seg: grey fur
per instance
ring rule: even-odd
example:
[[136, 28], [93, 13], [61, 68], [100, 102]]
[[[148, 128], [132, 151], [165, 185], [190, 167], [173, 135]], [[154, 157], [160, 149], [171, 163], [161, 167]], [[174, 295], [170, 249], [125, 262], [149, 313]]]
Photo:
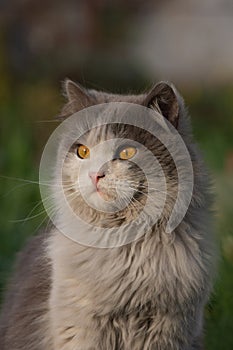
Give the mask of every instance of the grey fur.
[[[161, 145], [156, 148], [165, 171], [172, 201], [166, 203], [161, 220], [141, 239], [121, 247], [105, 249], [86, 247], [73, 242], [52, 227], [48, 235], [42, 234], [32, 239], [18, 259], [17, 268], [4, 302], [0, 320], [0, 350], [141, 350], [203, 350], [203, 311], [211, 290], [215, 268], [216, 254], [211, 226], [209, 182], [201, 157], [192, 139], [189, 120], [182, 99], [173, 87], [165, 83], [158, 84], [149, 93], [136, 96], [121, 96], [86, 90], [67, 80], [65, 86], [68, 103], [62, 110], [61, 117], [64, 118], [81, 109], [94, 104], [113, 101], [122, 101], [135, 103], [155, 108], [176, 126], [190, 153], [194, 170], [194, 192], [187, 214], [175, 231], [170, 234], [165, 233], [166, 221], [175, 198], [177, 177], [174, 165]], [[86, 207], [84, 215], [93, 220], [92, 214]], [[125, 213], [125, 219], [119, 218], [118, 226], [130, 216]], [[149, 146], [152, 150], [154, 145], [148, 137]], [[66, 175], [69, 179], [69, 166]], [[143, 204], [143, 196], [139, 200]]]

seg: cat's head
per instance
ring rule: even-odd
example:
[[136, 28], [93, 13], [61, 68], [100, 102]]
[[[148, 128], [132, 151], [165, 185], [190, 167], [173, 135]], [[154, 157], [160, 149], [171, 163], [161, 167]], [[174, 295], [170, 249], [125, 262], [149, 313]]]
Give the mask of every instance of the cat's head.
[[[66, 199], [73, 211], [87, 222], [105, 226], [120, 225], [125, 222], [130, 222], [140, 215], [149, 198], [150, 202], [148, 215], [151, 207], [162, 212], [161, 221], [168, 219], [177, 196], [178, 177], [176, 165], [172, 156], [164, 143], [149, 131], [143, 128], [124, 121], [124, 116], [128, 112], [124, 110], [125, 105], [138, 106], [137, 117], [142, 118], [140, 109], [148, 109], [154, 113], [153, 117], [155, 122], [161, 123], [161, 119], [172, 124], [173, 128], [177, 130], [182, 129], [182, 119], [184, 115], [183, 100], [172, 85], [162, 82], [154, 86], [149, 92], [138, 95], [117, 95], [85, 89], [70, 80], [65, 80], [65, 94], [68, 100], [61, 113], [61, 118], [65, 120], [72, 115], [80, 112], [85, 120], [85, 112], [96, 106], [96, 112], [89, 121], [90, 129], [73, 141], [68, 150], [63, 164], [62, 177]], [[113, 123], [113, 117], [120, 114], [122, 122]], [[106, 122], [102, 125], [96, 124], [96, 120], [102, 119], [104, 114]], [[74, 123], [72, 132], [75, 134], [76, 123]], [[153, 164], [151, 156], [157, 161]], [[105, 106], [99, 110], [98, 106]]]

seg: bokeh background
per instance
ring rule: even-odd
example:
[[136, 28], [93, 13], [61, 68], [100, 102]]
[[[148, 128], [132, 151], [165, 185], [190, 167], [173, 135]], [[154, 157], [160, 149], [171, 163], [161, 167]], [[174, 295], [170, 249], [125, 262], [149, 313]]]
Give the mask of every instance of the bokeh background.
[[27, 238], [38, 231], [47, 221], [41, 202], [37, 183], [39, 162], [43, 147], [51, 132], [57, 125], [53, 118], [59, 113], [64, 100], [61, 89], [61, 83], [65, 77], [69, 77], [88, 87], [121, 93], [138, 92], [150, 87], [152, 83], [162, 79], [172, 81], [182, 93], [192, 115], [194, 134], [200, 145], [213, 177], [213, 190], [216, 194], [215, 215], [216, 221], [215, 225], [221, 253], [218, 276], [212, 298], [206, 309], [205, 333], [206, 337], [206, 350], [229, 350], [233, 348], [233, 129], [233, 0], [194, 0], [161, 1], [119, 0], [65, 1], [1, 0], [0, 5], [0, 192], [0, 299], [13, 265], [16, 252], [24, 245]]

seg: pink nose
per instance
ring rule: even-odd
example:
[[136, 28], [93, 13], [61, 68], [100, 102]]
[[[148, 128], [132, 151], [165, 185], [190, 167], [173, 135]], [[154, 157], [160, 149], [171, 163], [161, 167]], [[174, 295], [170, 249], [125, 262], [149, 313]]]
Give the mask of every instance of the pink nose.
[[102, 178], [106, 175], [102, 172], [89, 172], [89, 176], [91, 179], [94, 185], [96, 186], [100, 178]]

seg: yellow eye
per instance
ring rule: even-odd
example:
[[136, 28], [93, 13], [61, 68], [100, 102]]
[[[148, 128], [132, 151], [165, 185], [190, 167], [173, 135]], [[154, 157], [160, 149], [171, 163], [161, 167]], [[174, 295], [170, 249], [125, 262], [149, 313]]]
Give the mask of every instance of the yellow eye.
[[128, 147], [122, 150], [121, 151], [119, 154], [119, 158], [123, 160], [127, 160], [132, 158], [136, 153], [137, 152], [136, 148], [132, 147]]
[[78, 145], [77, 150], [77, 154], [79, 158], [84, 159], [89, 157], [90, 153], [90, 151], [88, 147], [84, 145]]

